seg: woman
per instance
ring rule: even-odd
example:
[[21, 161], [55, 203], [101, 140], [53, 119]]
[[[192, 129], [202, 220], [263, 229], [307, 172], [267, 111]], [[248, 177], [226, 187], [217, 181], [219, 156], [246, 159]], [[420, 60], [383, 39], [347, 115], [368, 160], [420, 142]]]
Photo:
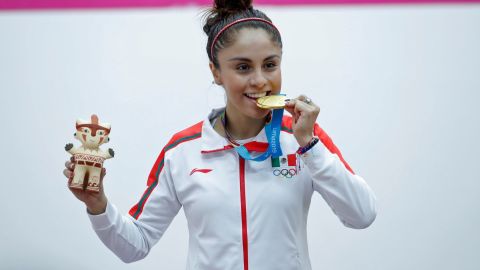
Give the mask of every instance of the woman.
[[[130, 211], [129, 216], [122, 216], [107, 199], [102, 188], [99, 194], [92, 194], [72, 189], [77, 198], [86, 204], [93, 227], [101, 240], [123, 261], [130, 262], [142, 259], [161, 237], [182, 206], [187, 217], [190, 239], [186, 269], [311, 269], [307, 245], [306, 226], [308, 211], [313, 191], [319, 192], [344, 225], [353, 228], [366, 228], [376, 219], [375, 196], [362, 178], [354, 173], [326, 133], [315, 122], [320, 110], [310, 99], [303, 95], [287, 102], [284, 108], [292, 115], [281, 118], [281, 137], [275, 139], [270, 129], [278, 119], [278, 112], [260, 108], [257, 104], [257, 98], [279, 94], [281, 90], [281, 73], [282, 43], [279, 31], [265, 14], [252, 8], [250, 0], [217, 1], [207, 16], [204, 30], [208, 36], [207, 52], [214, 81], [225, 89], [227, 100], [226, 108], [214, 110], [205, 120], [174, 135], [161, 152], [149, 175], [148, 187], [138, 203]], [[71, 177], [74, 163], [66, 162], [65, 176]], [[275, 142], [279, 142], [280, 153], [274, 148]]]

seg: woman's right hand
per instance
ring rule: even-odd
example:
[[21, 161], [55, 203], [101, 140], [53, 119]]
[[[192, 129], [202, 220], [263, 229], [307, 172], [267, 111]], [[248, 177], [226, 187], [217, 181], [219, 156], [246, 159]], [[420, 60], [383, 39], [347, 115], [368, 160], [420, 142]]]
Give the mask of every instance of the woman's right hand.
[[[103, 179], [106, 173], [106, 169], [102, 168], [99, 191], [98, 193], [84, 190], [69, 188], [71, 192], [75, 195], [76, 198], [85, 203], [87, 210], [90, 214], [95, 215], [101, 214], [105, 212], [107, 204], [107, 199], [104, 192], [103, 185]], [[75, 167], [74, 157], [72, 156], [70, 160], [65, 163], [66, 168], [63, 172], [66, 177], [67, 177], [68, 181], [67, 185], [70, 183], [73, 176], [73, 172]]]

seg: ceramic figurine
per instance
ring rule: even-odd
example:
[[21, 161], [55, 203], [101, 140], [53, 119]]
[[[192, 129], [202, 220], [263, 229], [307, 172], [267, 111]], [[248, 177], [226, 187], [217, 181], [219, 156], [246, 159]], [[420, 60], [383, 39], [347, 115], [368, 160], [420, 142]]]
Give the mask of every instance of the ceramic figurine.
[[114, 154], [113, 149], [109, 148], [107, 153], [99, 148], [100, 145], [109, 141], [109, 134], [111, 129], [110, 124], [99, 122], [97, 115], [93, 114], [90, 121], [76, 120], [76, 132], [73, 136], [83, 144], [79, 147], [74, 147], [72, 143], [66, 143], [65, 150], [74, 156], [75, 167], [72, 178], [70, 179], [69, 188], [80, 189], [95, 192], [99, 192], [101, 172], [103, 167], [103, 163], [105, 159], [113, 158]]

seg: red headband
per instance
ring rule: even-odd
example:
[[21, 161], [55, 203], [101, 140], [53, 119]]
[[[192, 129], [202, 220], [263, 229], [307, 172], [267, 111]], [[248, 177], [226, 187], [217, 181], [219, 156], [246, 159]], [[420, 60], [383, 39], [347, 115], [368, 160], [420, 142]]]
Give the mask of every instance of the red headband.
[[215, 45], [215, 44], [222, 33], [228, 29], [230, 27], [238, 23], [246, 21], [260, 21], [266, 23], [270, 25], [274, 28], [279, 32], [277, 28], [274, 24], [267, 20], [261, 18], [255, 17], [252, 17], [248, 18], [243, 18], [232, 22], [223, 27], [217, 34], [213, 40], [210, 51], [211, 53], [212, 61], [213, 59], [213, 49]]

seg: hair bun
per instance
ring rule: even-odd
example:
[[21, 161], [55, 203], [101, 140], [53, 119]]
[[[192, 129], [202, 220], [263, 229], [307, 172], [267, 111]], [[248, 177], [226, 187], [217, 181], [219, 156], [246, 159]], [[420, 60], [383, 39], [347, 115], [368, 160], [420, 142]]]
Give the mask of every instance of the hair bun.
[[252, 7], [252, 0], [215, 0], [214, 9], [219, 13], [228, 13], [226, 14], [237, 12], [235, 11], [251, 9]]
[[206, 22], [203, 28], [204, 31], [208, 36], [212, 30], [218, 23], [231, 15], [242, 11], [249, 10], [253, 9], [252, 0], [215, 0], [212, 8], [206, 10], [205, 14]]

